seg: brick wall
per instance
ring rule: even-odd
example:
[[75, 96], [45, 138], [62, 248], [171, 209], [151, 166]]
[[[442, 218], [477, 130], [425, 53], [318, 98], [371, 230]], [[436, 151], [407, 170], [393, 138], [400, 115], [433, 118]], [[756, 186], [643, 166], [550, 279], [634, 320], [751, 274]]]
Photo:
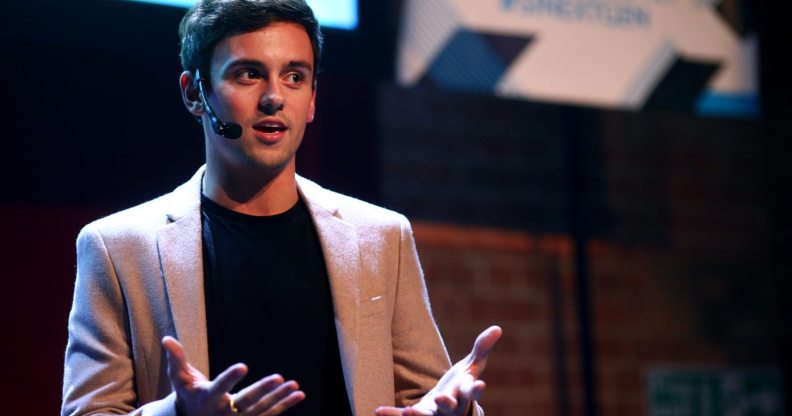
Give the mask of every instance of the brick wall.
[[[434, 312], [454, 361], [467, 355], [476, 335], [490, 324], [498, 323], [504, 330], [504, 335], [493, 354], [484, 378], [490, 384], [483, 403], [491, 415], [537, 415], [582, 414], [578, 325], [576, 318], [574, 271], [571, 240], [564, 236], [418, 222], [414, 224], [415, 236], [425, 271]], [[601, 241], [592, 241], [589, 245], [592, 304], [597, 383], [597, 398], [602, 414], [606, 416], [647, 414], [645, 377], [647, 369], [659, 365], [778, 365], [780, 359], [772, 316], [755, 307], [752, 293], [734, 293], [741, 286], [727, 269], [700, 275], [698, 265], [678, 262], [674, 251]], [[709, 311], [713, 304], [728, 301], [735, 311]]]
[[567, 317], [573, 316], [569, 259], [570, 245], [563, 237], [535, 237], [525, 233], [478, 228], [465, 228], [429, 223], [415, 223], [414, 231], [422, 261], [435, 314], [453, 360], [461, 359], [468, 353], [477, 334], [489, 325], [498, 324], [503, 328], [504, 334], [488, 364], [485, 380], [491, 382], [484, 403], [489, 414], [518, 415], [529, 409], [531, 415], [555, 415], [559, 400], [556, 384], [559, 380], [557, 356], [554, 351], [575, 345], [560, 345], [554, 332], [559, 324], [565, 328], [564, 340], [575, 339], [575, 328]]
[[[494, 322], [505, 328], [504, 340], [498, 345], [484, 379], [491, 383], [484, 402], [492, 415], [583, 415], [583, 394], [575, 264], [582, 264], [590, 286], [592, 335], [596, 402], [602, 416], [647, 415], [646, 376], [649, 369], [667, 366], [785, 366], [781, 352], [784, 338], [782, 279], [771, 261], [771, 229], [766, 138], [757, 121], [700, 118], [678, 113], [651, 112], [633, 113], [566, 108], [480, 97], [384, 88], [381, 105], [381, 153], [384, 203], [412, 218], [435, 313], [454, 360], [466, 355], [477, 333]], [[576, 263], [574, 238], [585, 240], [585, 263]]]

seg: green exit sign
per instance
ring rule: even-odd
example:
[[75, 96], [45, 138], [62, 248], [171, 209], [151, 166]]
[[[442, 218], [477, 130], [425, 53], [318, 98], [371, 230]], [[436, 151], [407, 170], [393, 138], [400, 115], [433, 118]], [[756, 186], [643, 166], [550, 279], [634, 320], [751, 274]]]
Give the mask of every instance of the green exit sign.
[[648, 371], [647, 387], [649, 416], [786, 416], [783, 376], [780, 371], [770, 368], [683, 368], [654, 368]]

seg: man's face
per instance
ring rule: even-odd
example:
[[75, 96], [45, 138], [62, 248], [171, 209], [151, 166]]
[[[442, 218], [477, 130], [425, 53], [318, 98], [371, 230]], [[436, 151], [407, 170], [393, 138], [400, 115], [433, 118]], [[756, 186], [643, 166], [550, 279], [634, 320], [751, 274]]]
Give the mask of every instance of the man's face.
[[235, 141], [215, 134], [206, 115], [202, 116], [207, 139], [207, 159], [219, 164], [221, 169], [228, 171], [252, 171], [275, 175], [287, 167], [294, 168], [295, 154], [302, 140], [306, 125], [313, 120], [315, 108], [315, 90], [313, 86], [313, 49], [309, 38], [303, 27], [294, 23], [276, 22], [256, 31], [231, 36], [219, 42], [214, 49], [211, 62], [211, 87], [207, 98], [220, 120], [238, 123], [242, 128], [242, 136]]

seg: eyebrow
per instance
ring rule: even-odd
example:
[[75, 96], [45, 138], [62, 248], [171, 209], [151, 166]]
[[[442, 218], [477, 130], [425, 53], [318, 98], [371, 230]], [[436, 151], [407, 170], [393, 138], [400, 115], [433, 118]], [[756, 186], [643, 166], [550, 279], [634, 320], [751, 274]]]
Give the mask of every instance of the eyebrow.
[[[263, 62], [257, 60], [251, 59], [238, 59], [240, 60], [235, 60], [226, 65], [222, 72], [224, 73], [233, 68], [250, 66], [249, 67], [263, 68], [267, 66], [262, 63]], [[298, 60], [293, 60], [288, 62], [288, 64], [284, 66], [284, 69], [302, 69], [310, 72], [314, 71], [312, 65], [306, 61]]]
[[286, 68], [303, 69], [312, 72], [313, 68], [311, 64], [305, 61], [290, 61]]
[[223, 74], [228, 74], [232, 70], [239, 67], [247, 67], [262, 68], [265, 66], [260, 61], [249, 59], [237, 59], [239, 60], [234, 60], [226, 64], [222, 69], [220, 73]]

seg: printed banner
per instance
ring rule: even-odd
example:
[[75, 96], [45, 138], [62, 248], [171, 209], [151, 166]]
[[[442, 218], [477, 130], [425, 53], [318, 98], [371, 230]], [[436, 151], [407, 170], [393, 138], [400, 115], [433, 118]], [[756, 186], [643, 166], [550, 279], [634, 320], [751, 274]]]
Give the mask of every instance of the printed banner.
[[401, 86], [429, 84], [443, 89], [492, 94], [499, 96], [623, 109], [668, 108], [718, 115], [757, 115], [758, 109], [757, 38], [741, 21], [742, 0], [406, 0], [396, 75]]
[[650, 369], [647, 376], [647, 404], [649, 416], [781, 416], [787, 414], [784, 390], [784, 376], [778, 368], [727, 368], [659, 367]]

